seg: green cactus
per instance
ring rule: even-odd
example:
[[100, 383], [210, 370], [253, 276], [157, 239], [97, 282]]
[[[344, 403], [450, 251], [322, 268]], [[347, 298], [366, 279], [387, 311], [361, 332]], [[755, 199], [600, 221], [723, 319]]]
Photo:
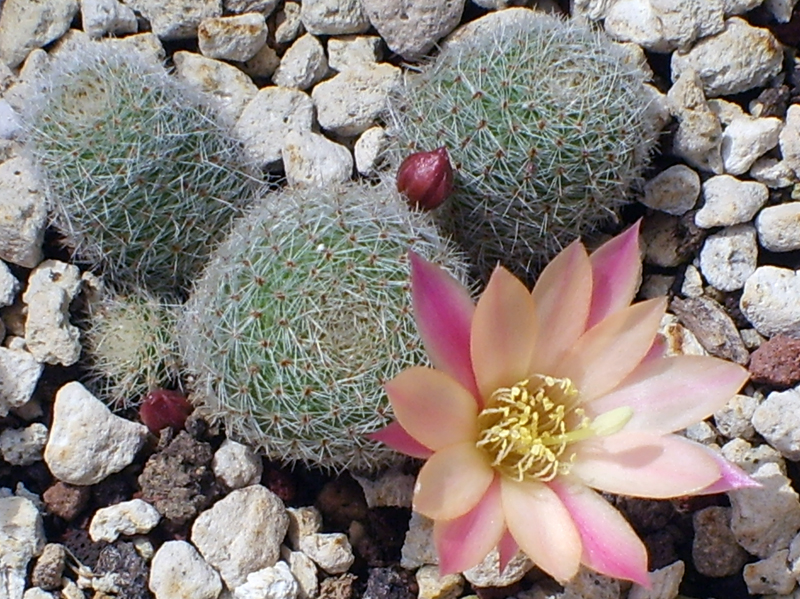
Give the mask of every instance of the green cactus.
[[306, 463], [333, 470], [350, 469], [366, 471], [398, 461], [398, 454], [364, 437], [391, 421], [390, 406], [380, 385], [406, 367], [426, 361], [410, 310], [408, 249], [448, 267], [452, 272], [463, 275], [461, 261], [448, 242], [440, 237], [428, 214], [410, 211], [393, 187], [351, 184], [323, 189], [290, 189], [270, 194], [236, 225], [230, 237], [218, 248], [187, 303], [178, 328], [183, 357], [195, 382], [192, 400], [202, 405], [205, 412], [226, 422], [229, 436], [261, 448], [271, 459]]
[[90, 303], [83, 334], [88, 366], [88, 385], [98, 396], [116, 409], [124, 409], [136, 405], [149, 390], [159, 387], [171, 387], [177, 382], [180, 373], [178, 352], [175, 334], [175, 327], [179, 306], [142, 291], [120, 294], [105, 290], [96, 301]]
[[78, 259], [105, 270], [105, 279], [119, 287], [131, 288], [138, 283], [155, 292], [169, 294], [176, 289], [187, 288], [200, 269], [211, 247], [250, 199], [257, 184], [243, 158], [241, 146], [215, 118], [215, 112], [161, 66], [136, 51], [88, 41], [56, 55], [38, 83], [43, 91], [34, 98], [26, 119], [30, 149], [47, 181], [53, 221]]
[[615, 215], [631, 186], [639, 183], [658, 133], [648, 110], [653, 96], [645, 87], [646, 76], [623, 49], [598, 32], [551, 15], [531, 12], [528, 18], [502, 28], [486, 26], [445, 45], [437, 58], [408, 79], [404, 90], [393, 100], [390, 115], [395, 143], [393, 157], [395, 163], [411, 152], [447, 146], [456, 171], [455, 192], [436, 212], [437, 224], [458, 240], [477, 267], [479, 277], [486, 280], [498, 261], [528, 280], [556, 250]]

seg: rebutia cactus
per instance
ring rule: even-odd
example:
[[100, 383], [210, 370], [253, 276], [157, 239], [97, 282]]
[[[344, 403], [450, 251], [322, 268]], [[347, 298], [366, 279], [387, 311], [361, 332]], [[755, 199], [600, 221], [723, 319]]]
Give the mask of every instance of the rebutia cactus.
[[410, 310], [408, 250], [412, 249], [463, 276], [461, 261], [448, 242], [440, 237], [428, 214], [410, 210], [394, 187], [352, 184], [338, 188], [290, 189], [270, 194], [235, 227], [230, 237], [219, 247], [189, 300], [178, 328], [185, 361], [195, 381], [193, 398], [210, 414], [225, 421], [230, 436], [263, 449], [270, 458], [290, 463], [299, 461], [329, 469], [371, 470], [396, 461], [399, 455], [365, 437], [389, 422], [391, 417], [382, 384], [406, 367], [426, 361]]
[[461, 243], [485, 280], [498, 261], [528, 280], [556, 250], [615, 214], [632, 185], [638, 183], [658, 133], [648, 110], [653, 95], [645, 88], [646, 76], [625, 51], [598, 32], [544, 13], [532, 13], [518, 24], [478, 29], [445, 45], [437, 58], [409, 79], [401, 97], [394, 100], [391, 115], [397, 143], [394, 151], [398, 163], [407, 153], [447, 146], [457, 172], [454, 195], [435, 212], [439, 225]]
[[125, 288], [140, 283], [160, 294], [187, 287], [201, 268], [214, 240], [224, 236], [225, 228], [249, 201], [257, 182], [249, 173], [239, 143], [216, 121], [213, 109], [206, 107], [191, 90], [169, 75], [162, 66], [129, 49], [89, 42], [58, 54], [40, 82], [44, 92], [36, 98], [27, 119], [31, 149], [48, 182], [53, 219], [78, 259], [104, 267], [106, 280]]
[[99, 397], [119, 410], [138, 404], [150, 390], [175, 383], [179, 376], [179, 361], [175, 333], [178, 305], [139, 291], [124, 295], [106, 292], [95, 302], [90, 305], [84, 335], [88, 358], [89, 384]]

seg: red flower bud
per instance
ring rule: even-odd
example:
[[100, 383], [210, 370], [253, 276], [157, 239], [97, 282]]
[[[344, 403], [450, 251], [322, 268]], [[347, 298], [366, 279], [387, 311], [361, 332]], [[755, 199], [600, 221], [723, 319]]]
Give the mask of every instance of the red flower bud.
[[152, 432], [157, 434], [162, 428], [171, 427], [177, 430], [183, 429], [186, 420], [192, 411], [192, 407], [182, 392], [172, 390], [156, 389], [149, 392], [145, 397], [140, 407], [139, 414], [141, 420], [148, 428]]
[[442, 146], [434, 151], [414, 153], [405, 158], [399, 168], [397, 176], [397, 189], [406, 196], [412, 207], [424, 210], [431, 210], [440, 205], [450, 194], [453, 188], [453, 169], [451, 165], [446, 147]]

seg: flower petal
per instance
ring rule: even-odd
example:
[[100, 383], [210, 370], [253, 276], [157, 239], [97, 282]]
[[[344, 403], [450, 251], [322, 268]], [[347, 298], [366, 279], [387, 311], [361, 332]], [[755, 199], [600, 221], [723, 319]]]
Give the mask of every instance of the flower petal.
[[676, 435], [660, 435], [642, 432], [622, 432], [606, 437], [597, 437], [574, 445], [576, 456], [569, 472], [588, 486], [601, 491], [646, 498], [668, 498], [693, 494], [717, 481], [721, 477], [720, 467], [714, 458], [706, 452], [702, 446]]
[[423, 466], [419, 473], [414, 490], [413, 509], [423, 515], [434, 520], [449, 520], [464, 515], [475, 507], [483, 496], [494, 478], [494, 472], [491, 468], [485, 453], [477, 448], [472, 441], [449, 446], [433, 454]]
[[409, 434], [399, 423], [395, 421], [383, 428], [366, 436], [373, 441], [380, 442], [399, 452], [412, 457], [426, 459], [433, 454], [434, 451], [420, 443]]
[[509, 387], [533, 374], [528, 370], [534, 346], [536, 331], [536, 316], [532, 297], [522, 282], [502, 267], [497, 267], [492, 274], [489, 283], [478, 301], [473, 318], [471, 333], [471, 351], [473, 368], [481, 396], [487, 398], [499, 387]]
[[624, 431], [643, 430], [664, 434], [677, 431], [706, 418], [726, 404], [739, 390], [749, 377], [747, 370], [738, 365], [714, 357], [680, 355], [666, 358], [644, 361], [611, 392], [586, 404], [587, 415], [593, 417], [623, 405], [633, 409], [633, 416], [626, 426]]
[[457, 443], [477, 440], [478, 429], [477, 420], [477, 405], [473, 396], [452, 378], [443, 372], [429, 368], [416, 366], [405, 370], [384, 385], [390, 399], [393, 410], [398, 421], [407, 432], [423, 445], [435, 450]]
[[510, 562], [519, 552], [519, 546], [514, 539], [507, 527], [497, 546], [499, 558], [499, 569], [501, 573], [503, 572]]
[[518, 482], [503, 477], [501, 484], [502, 500], [507, 526], [515, 541], [536, 565], [562, 583], [572, 578], [578, 571], [582, 549], [580, 537], [571, 516], [557, 495], [547, 485], [537, 482]]
[[704, 446], [703, 447], [715, 460], [720, 468], [721, 476], [715, 483], [694, 493], [694, 495], [707, 495], [726, 492], [733, 490], [745, 488], [755, 488], [763, 486], [759, 482], [748, 475], [743, 469], [728, 461], [714, 450]]
[[549, 372], [552, 367], [586, 330], [586, 321], [588, 317], [592, 292], [592, 280], [591, 263], [584, 247], [577, 240], [559, 253], [542, 271], [531, 294], [534, 302], [539, 332], [554, 331], [546, 337], [541, 332], [532, 359], [530, 372], [541, 373]]
[[619, 384], [642, 360], [648, 353], [652, 345], [666, 307], [666, 298], [657, 298], [636, 304], [613, 314], [581, 336], [573, 348], [552, 371], [553, 376], [570, 378], [579, 390], [583, 401], [588, 402], [607, 393]]
[[438, 520], [434, 523], [433, 536], [439, 559], [439, 570], [442, 575], [462, 572], [478, 564], [498, 545], [505, 530], [504, 518], [500, 498], [500, 488], [499, 477], [495, 475], [494, 480], [476, 506], [464, 515], [451, 520]]
[[438, 266], [423, 259], [413, 252], [409, 252], [411, 267], [411, 285], [413, 310], [418, 331], [433, 365], [437, 368], [449, 374], [477, 397], [477, 388], [472, 370], [470, 351], [470, 331], [474, 306], [467, 289], [447, 272]]
[[568, 482], [563, 477], [547, 484], [557, 494], [570, 514], [577, 528], [583, 547], [581, 562], [595, 571], [610, 577], [630, 580], [649, 587], [650, 583], [647, 566], [648, 560], [647, 551], [643, 543], [623, 516], [604, 499], [595, 492], [583, 485]]
[[612, 314], [629, 306], [633, 300], [640, 282], [642, 267], [639, 245], [639, 229], [641, 221], [637, 221], [633, 226], [604, 244], [590, 255], [592, 270], [592, 298], [587, 330]]

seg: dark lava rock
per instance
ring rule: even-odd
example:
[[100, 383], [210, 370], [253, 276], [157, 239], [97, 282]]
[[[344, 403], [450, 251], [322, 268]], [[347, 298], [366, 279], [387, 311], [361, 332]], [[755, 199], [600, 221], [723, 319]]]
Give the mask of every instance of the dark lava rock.
[[695, 533], [692, 546], [692, 560], [699, 573], [713, 578], [730, 576], [739, 573], [748, 559], [748, 553], [738, 545], [730, 527], [731, 515], [731, 508], [715, 506], [694, 513], [693, 518]]
[[319, 494], [315, 506], [320, 510], [326, 524], [337, 530], [347, 530], [351, 522], [355, 520], [361, 521], [367, 517], [368, 508], [360, 485], [351, 477], [345, 473], [324, 485]]
[[86, 507], [91, 495], [91, 491], [89, 487], [72, 485], [59, 481], [47, 489], [43, 495], [43, 500], [46, 507], [49, 512], [69, 522], [75, 519], [82, 511]]
[[106, 541], [93, 542], [90, 537], [86, 529], [71, 528], [64, 532], [61, 542], [66, 549], [82, 564], [93, 570], [98, 562], [101, 552], [107, 545]]
[[151, 456], [138, 480], [142, 490], [142, 499], [152, 504], [164, 518], [177, 525], [185, 524], [211, 503], [214, 495], [214, 477], [210, 466], [213, 455], [211, 446], [207, 443], [197, 441], [182, 430], [165, 449]]
[[37, 559], [31, 575], [31, 581], [32, 585], [47, 591], [52, 591], [62, 589], [62, 582], [61, 578], [64, 570], [66, 559], [66, 551], [63, 545], [55, 543], [48, 543], [44, 548], [41, 554]]
[[418, 586], [413, 572], [399, 568], [372, 568], [369, 572], [367, 585], [362, 599], [416, 599], [418, 592]]
[[615, 502], [616, 507], [622, 512], [635, 530], [640, 534], [644, 534], [661, 530], [675, 517], [675, 509], [669, 502], [656, 500], [619, 496]]
[[354, 594], [354, 584], [356, 580], [356, 576], [352, 574], [347, 573], [340, 576], [327, 578], [320, 582], [319, 599], [351, 599]]
[[145, 560], [139, 554], [132, 543], [118, 541], [104, 548], [101, 553], [94, 571], [98, 576], [113, 574], [113, 580], [118, 591], [114, 596], [118, 599], [152, 599], [148, 587], [149, 569]]
[[393, 507], [377, 507], [369, 510], [365, 522], [360, 525], [360, 534], [352, 535], [353, 527], [360, 523], [354, 522], [350, 530], [356, 553], [361, 556], [369, 567], [382, 567], [400, 561], [402, 547], [404, 542], [410, 516], [408, 509]]
[[783, 335], [777, 335], [762, 343], [751, 355], [749, 366], [752, 380], [757, 383], [767, 384], [779, 388], [789, 388], [800, 382], [800, 340]]

